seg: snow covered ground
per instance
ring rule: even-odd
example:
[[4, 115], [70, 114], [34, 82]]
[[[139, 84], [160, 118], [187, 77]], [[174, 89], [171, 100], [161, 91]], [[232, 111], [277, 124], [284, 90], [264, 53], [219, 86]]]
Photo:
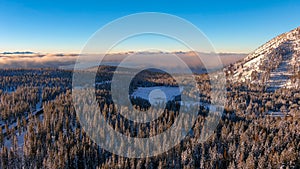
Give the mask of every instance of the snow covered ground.
[[[26, 131], [24, 132], [23, 130], [20, 135], [18, 131], [16, 131], [16, 134], [18, 149], [21, 153], [23, 148], [24, 142], [24, 137], [26, 133]], [[9, 149], [11, 149], [13, 145], [13, 137], [12, 137], [9, 139], [5, 138], [4, 146], [5, 146]]]
[[271, 112], [267, 112], [267, 116], [268, 115], [272, 117], [284, 117], [287, 115], [285, 113], [281, 112], [273, 112], [269, 111]]
[[290, 66], [289, 62], [292, 57], [292, 55], [288, 56], [290, 57], [285, 57], [276, 70], [270, 72], [270, 77], [268, 81], [267, 82], [268, 86], [269, 86], [267, 90], [272, 91], [274, 91], [279, 88], [286, 86], [287, 81], [288, 83], [289, 78], [292, 74], [288, 71], [288, 69], [291, 65]]

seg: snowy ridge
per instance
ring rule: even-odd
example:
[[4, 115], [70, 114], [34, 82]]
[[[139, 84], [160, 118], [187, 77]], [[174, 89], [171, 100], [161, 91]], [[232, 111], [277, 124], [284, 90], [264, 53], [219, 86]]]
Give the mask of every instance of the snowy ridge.
[[299, 88], [299, 78], [300, 64], [299, 65], [300, 57], [300, 27], [299, 27], [291, 31], [280, 35], [267, 42], [245, 58], [235, 64], [224, 69], [228, 75], [229, 80], [236, 82], [243, 82], [248, 81], [251, 83], [258, 83], [263, 85], [267, 87], [267, 89], [272, 91], [282, 87], [294, 87]]

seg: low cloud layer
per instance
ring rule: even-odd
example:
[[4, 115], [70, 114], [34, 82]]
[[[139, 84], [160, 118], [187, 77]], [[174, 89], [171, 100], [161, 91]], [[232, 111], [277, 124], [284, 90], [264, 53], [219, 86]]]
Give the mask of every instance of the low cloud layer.
[[50, 67], [55, 68], [59, 68], [60, 66], [64, 66], [73, 65], [75, 62], [78, 55], [74, 54], [0, 54], [0, 68], [48, 68]]
[[[246, 54], [242, 54], [224, 53], [218, 54], [220, 58], [222, 63], [221, 65], [212, 58], [217, 56], [215, 54], [207, 53], [182, 52], [167, 53], [161, 52], [128, 52], [126, 53], [117, 53], [106, 55], [103, 60], [101, 64], [108, 65], [117, 65], [124, 59], [129, 56], [135, 55], [139, 56], [138, 57], [135, 62], [138, 63], [142, 63], [143, 59], [147, 60], [155, 58], [153, 66], [163, 66], [160, 64], [163, 64], [175, 69], [181, 67], [178, 62], [174, 62], [172, 58], [167, 58], [171, 55], [176, 55], [188, 65], [191, 69], [195, 71], [205, 69], [205, 67], [210, 69], [222, 67], [235, 62], [241, 59], [246, 56]], [[38, 54], [34, 53], [26, 54], [6, 54], [2, 53], [0, 56], [0, 68], [58, 68], [73, 69], [75, 63], [78, 57], [78, 54]], [[88, 62], [92, 63], [91, 68], [93, 64], [98, 63], [98, 57], [94, 55], [87, 55], [85, 59]], [[203, 60], [206, 62], [204, 67]], [[200, 60], [198, 56], [200, 56]]]

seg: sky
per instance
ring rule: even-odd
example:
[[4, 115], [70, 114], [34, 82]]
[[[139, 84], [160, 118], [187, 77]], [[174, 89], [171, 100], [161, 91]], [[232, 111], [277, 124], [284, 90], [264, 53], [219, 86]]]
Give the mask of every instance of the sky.
[[[277, 0], [221, 1], [199, 1], [157, 0], [143, 0], [121, 1], [112, 0], [102, 1], [90, 1], [32, 0], [21, 1], [15, 0], [0, 0], [0, 52], [11, 51], [29, 51], [45, 53], [79, 53], [89, 39], [95, 32], [108, 23], [121, 17], [131, 14], [143, 12], [159, 12], [171, 14], [185, 19], [193, 24], [201, 30], [209, 39], [217, 52], [249, 53], [272, 38], [280, 34], [291, 30], [300, 26], [300, 0]], [[136, 43], [131, 45], [139, 48], [140, 41], [131, 41]], [[151, 46], [156, 44], [142, 44]]]

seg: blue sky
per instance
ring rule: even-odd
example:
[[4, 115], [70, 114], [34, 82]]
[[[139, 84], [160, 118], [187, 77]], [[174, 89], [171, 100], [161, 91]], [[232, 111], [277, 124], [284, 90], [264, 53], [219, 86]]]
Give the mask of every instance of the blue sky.
[[250, 52], [264, 43], [277, 35], [300, 26], [300, 0], [273, 0], [265, 1], [261, 0], [237, 1], [188, 1], [166, 0], [106, 1], [63, 1], [53, 0], [49, 1], [37, 0], [28, 0], [24, 1], [10, 0], [0, 0], [0, 52], [7, 51], [28, 51], [52, 53], [78, 53], [92, 34], [110, 21], [126, 15], [141, 12], [161, 12], [176, 15], [190, 21], [206, 34], [218, 52]]

